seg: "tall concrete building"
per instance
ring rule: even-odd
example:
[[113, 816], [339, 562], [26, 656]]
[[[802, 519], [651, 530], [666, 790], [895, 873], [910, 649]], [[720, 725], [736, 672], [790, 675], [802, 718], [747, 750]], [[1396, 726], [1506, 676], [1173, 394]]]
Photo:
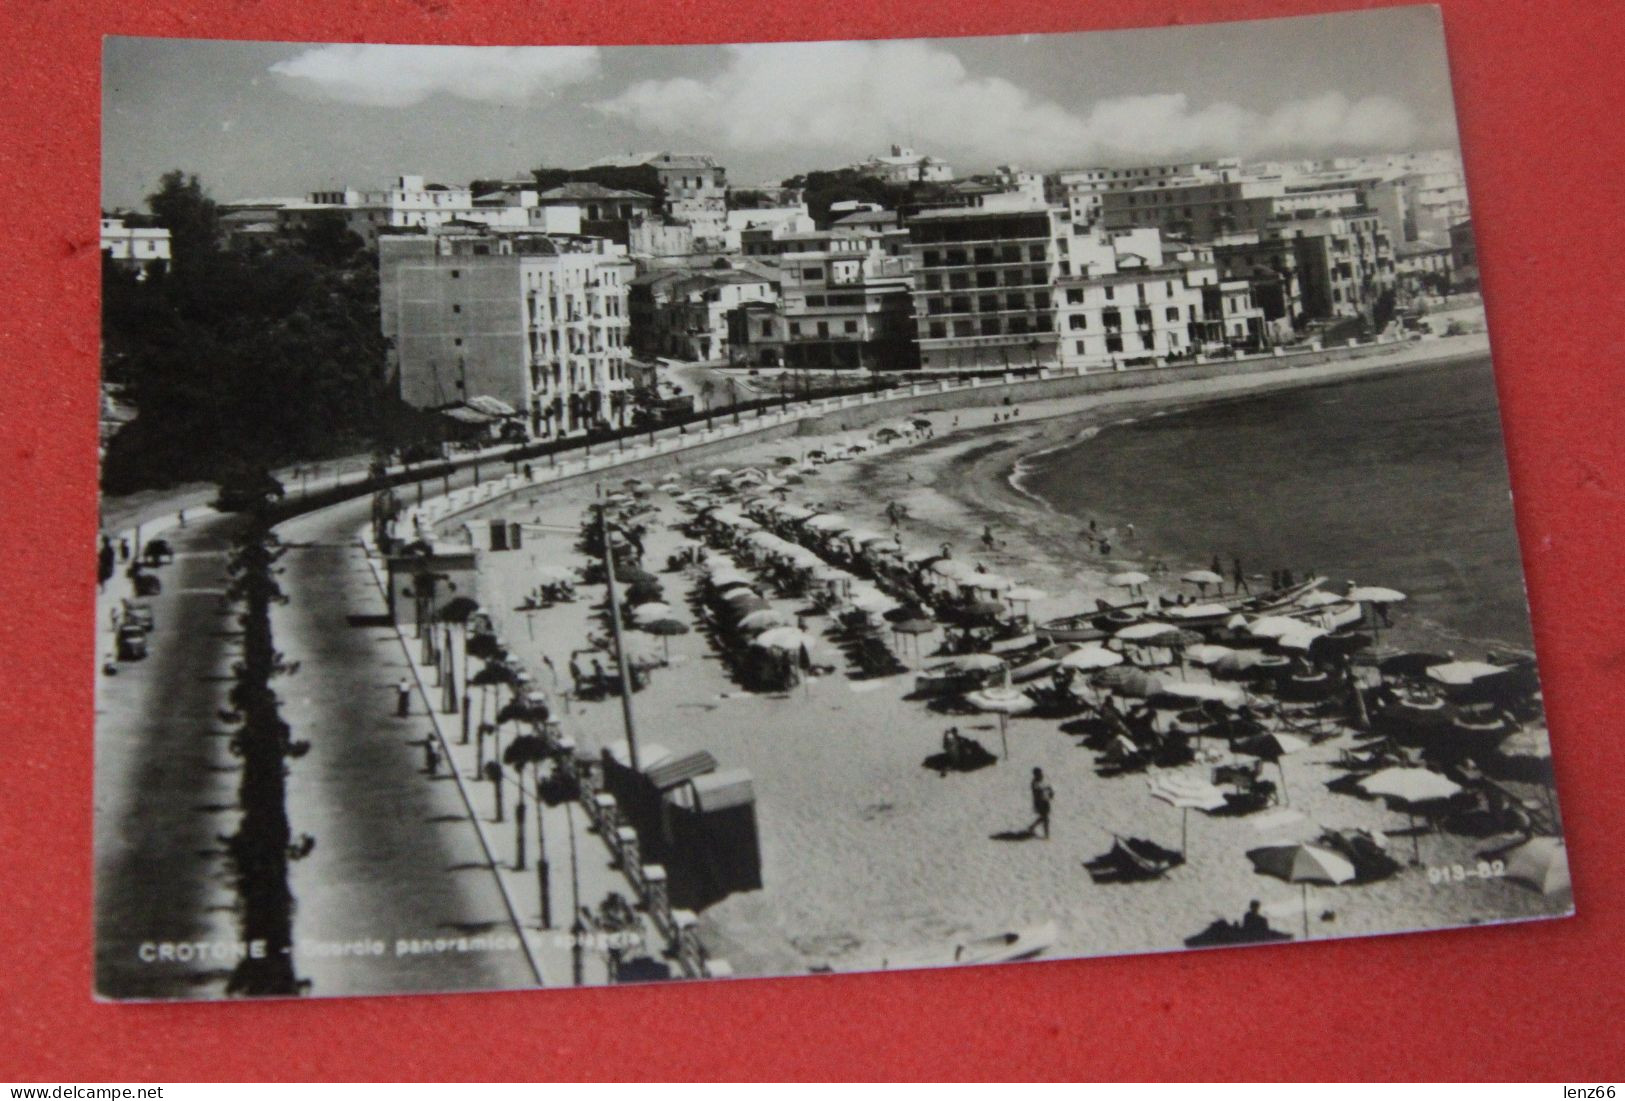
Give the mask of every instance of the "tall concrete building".
[[634, 269], [621, 248], [603, 239], [491, 228], [455, 228], [414, 235], [386, 236], [379, 240], [381, 325], [392, 344], [392, 364], [402, 401], [424, 410], [450, 409], [480, 399], [484, 408], [507, 407], [529, 436], [546, 438], [580, 434], [603, 424], [619, 425], [629, 419], [632, 383], [627, 364], [629, 356], [627, 294]]
[[946, 208], [921, 212], [908, 220], [909, 249], [914, 277], [914, 308], [922, 368], [930, 369], [1032, 366], [1054, 361], [1056, 354], [1053, 288], [1064, 264], [1068, 233], [1060, 210], [1036, 205], [1021, 209]]

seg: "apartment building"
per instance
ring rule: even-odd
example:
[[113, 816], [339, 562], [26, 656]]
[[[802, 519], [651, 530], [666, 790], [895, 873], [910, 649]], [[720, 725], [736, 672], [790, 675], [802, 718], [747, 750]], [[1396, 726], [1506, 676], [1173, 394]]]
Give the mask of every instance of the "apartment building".
[[624, 423], [630, 413], [628, 286], [635, 270], [620, 248], [603, 239], [493, 227], [455, 228], [383, 237], [379, 240], [381, 326], [392, 344], [392, 368], [402, 401], [421, 409], [440, 410], [469, 407], [506, 408], [531, 437], [548, 438], [582, 434], [597, 426]]
[[1203, 243], [1234, 233], [1261, 230], [1278, 216], [1278, 205], [1285, 193], [1285, 185], [1279, 179], [1208, 179], [1173, 180], [1165, 184], [1105, 192], [1100, 197], [1100, 223], [1108, 231], [1144, 226], [1157, 227], [1165, 235]]
[[888, 155], [874, 156], [850, 166], [852, 170], [895, 184], [906, 184], [916, 182], [946, 182], [954, 178], [951, 165], [932, 156], [918, 153], [911, 148], [893, 144]]
[[156, 262], [167, 265], [171, 258], [171, 235], [169, 229], [158, 227], [150, 228], [130, 227], [123, 218], [105, 215], [100, 218], [100, 248], [103, 255], [119, 266], [143, 272], [149, 264]]
[[1026, 366], [1053, 362], [1057, 354], [1053, 290], [1065, 262], [1069, 236], [1059, 209], [1032, 205], [1024, 209], [946, 208], [921, 212], [907, 221], [908, 247], [914, 275], [914, 313], [922, 368], [938, 369]]
[[918, 366], [912, 310], [912, 282], [907, 259], [874, 251], [828, 250], [785, 255], [781, 262], [778, 304], [770, 309], [755, 303], [733, 313], [730, 323], [734, 363], [755, 366], [779, 365], [791, 369], [822, 370], [909, 370]]

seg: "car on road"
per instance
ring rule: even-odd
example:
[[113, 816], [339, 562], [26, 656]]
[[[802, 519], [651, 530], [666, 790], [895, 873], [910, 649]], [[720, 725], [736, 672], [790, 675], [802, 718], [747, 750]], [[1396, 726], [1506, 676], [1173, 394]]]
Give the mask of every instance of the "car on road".
[[151, 604], [147, 602], [130, 600], [126, 599], [123, 603], [123, 613], [120, 621], [125, 625], [138, 627], [144, 632], [154, 630], [155, 622]]
[[124, 623], [118, 631], [116, 652], [118, 660], [123, 661], [141, 660], [147, 656], [147, 631], [135, 623]]

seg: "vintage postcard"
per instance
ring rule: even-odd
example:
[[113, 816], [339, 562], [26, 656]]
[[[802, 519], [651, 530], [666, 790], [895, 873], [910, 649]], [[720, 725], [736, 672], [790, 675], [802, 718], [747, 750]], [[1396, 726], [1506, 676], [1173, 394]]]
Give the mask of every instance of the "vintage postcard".
[[109, 1000], [357, 995], [901, 969], [1311, 940], [1564, 916], [1573, 904], [1516, 535], [1440, 13], [1414, 7], [1295, 19], [1070, 35], [677, 47], [453, 47], [108, 38], [104, 55], [102, 483], [95, 750], [96, 993]]

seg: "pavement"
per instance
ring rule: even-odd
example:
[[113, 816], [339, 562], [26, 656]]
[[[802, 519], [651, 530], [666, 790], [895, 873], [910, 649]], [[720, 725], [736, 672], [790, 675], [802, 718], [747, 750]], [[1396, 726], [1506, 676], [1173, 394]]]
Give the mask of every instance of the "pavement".
[[[295, 898], [296, 972], [315, 994], [535, 986], [536, 974], [522, 949], [486, 852], [454, 784], [420, 773], [425, 721], [395, 719], [393, 686], [407, 670], [397, 637], [377, 620], [383, 609], [353, 536], [371, 513], [366, 496], [289, 522], [281, 534], [296, 545], [283, 560], [282, 585], [293, 599], [275, 612], [276, 646], [300, 669], [275, 683], [295, 738], [310, 741], [309, 754], [289, 762], [289, 815], [294, 834], [310, 833], [316, 847], [289, 871]], [[211, 947], [186, 959], [142, 959], [175, 944], [235, 945], [239, 937], [236, 893], [221, 838], [236, 830], [238, 767], [218, 712], [225, 706], [239, 634], [234, 611], [222, 605], [227, 555], [237, 517], [188, 514], [188, 525], [165, 530], [177, 559], [157, 570], [164, 590], [151, 600], [156, 622], [146, 660], [114, 663], [115, 675], [99, 671], [111, 648], [111, 612], [128, 590], [121, 573], [98, 599], [95, 802], [96, 990], [103, 997], [173, 999], [222, 997], [233, 961]]]
[[[175, 561], [159, 570], [164, 592], [150, 599], [155, 621], [149, 658], [116, 664], [116, 676], [97, 672], [94, 783], [96, 991], [105, 996], [127, 998], [212, 997], [223, 993], [231, 962], [204, 961], [186, 965], [140, 959], [143, 944], [236, 941], [236, 897], [220, 836], [236, 829], [236, 764], [227, 747], [227, 732], [217, 716], [229, 687], [233, 622], [220, 610], [232, 518], [215, 518], [174, 533]], [[110, 614], [127, 590], [122, 572], [98, 601], [97, 662], [106, 661], [111, 645]]]

